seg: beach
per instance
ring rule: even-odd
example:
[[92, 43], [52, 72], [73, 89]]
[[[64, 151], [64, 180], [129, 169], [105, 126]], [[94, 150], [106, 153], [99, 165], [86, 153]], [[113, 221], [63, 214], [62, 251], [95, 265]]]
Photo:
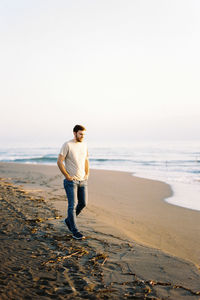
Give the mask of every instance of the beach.
[[172, 195], [171, 187], [164, 182], [136, 177], [127, 172], [98, 170], [92, 169], [88, 183], [89, 189], [89, 200], [88, 205], [77, 220], [80, 229], [87, 238], [81, 242], [73, 240], [63, 221], [67, 212], [67, 202], [65, 192], [63, 188], [63, 178], [56, 166], [9, 163], [0, 163], [1, 191], [1, 246], [0, 250], [1, 264], [0, 293], [2, 299], [52, 299], [110, 299], [199, 299], [200, 295], [200, 212], [169, 204], [164, 200]]

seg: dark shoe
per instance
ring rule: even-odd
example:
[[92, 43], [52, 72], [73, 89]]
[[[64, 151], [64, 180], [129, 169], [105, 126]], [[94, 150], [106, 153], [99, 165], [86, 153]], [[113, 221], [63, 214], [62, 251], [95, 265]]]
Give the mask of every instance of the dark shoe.
[[64, 220], [64, 221], [70, 231], [71, 231], [71, 227], [69, 222], [67, 218]]
[[73, 234], [73, 238], [79, 240], [83, 239], [86, 237], [84, 236], [79, 232], [77, 232]]

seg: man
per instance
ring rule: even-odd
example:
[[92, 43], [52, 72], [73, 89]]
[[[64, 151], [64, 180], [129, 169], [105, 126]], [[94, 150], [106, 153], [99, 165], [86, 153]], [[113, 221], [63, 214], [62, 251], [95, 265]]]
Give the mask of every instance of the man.
[[78, 239], [83, 239], [84, 237], [79, 231], [77, 227], [76, 220], [76, 216], [78, 216], [87, 203], [88, 194], [87, 187], [87, 182], [89, 174], [89, 170], [88, 151], [86, 143], [83, 141], [86, 129], [81, 125], [76, 125], [73, 129], [74, 139], [64, 143], [61, 149], [58, 157], [57, 164], [60, 170], [65, 177], [64, 182], [64, 186], [66, 193], [68, 201], [68, 216], [65, 220], [65, 223], [70, 231], [72, 232], [73, 238]]

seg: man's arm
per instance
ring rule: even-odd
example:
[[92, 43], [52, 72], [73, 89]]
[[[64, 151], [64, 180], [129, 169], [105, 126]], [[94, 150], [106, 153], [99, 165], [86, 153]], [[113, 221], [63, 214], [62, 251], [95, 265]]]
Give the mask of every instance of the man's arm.
[[89, 175], [89, 162], [88, 155], [85, 161], [85, 178], [88, 179]]
[[63, 163], [65, 158], [63, 155], [59, 154], [57, 161], [57, 164], [60, 170], [67, 180], [68, 180], [72, 181], [73, 179], [66, 170]]

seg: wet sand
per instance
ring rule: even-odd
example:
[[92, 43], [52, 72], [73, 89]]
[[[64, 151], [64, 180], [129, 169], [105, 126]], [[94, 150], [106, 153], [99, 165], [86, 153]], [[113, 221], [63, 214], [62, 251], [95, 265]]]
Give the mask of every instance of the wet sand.
[[129, 173], [108, 171], [92, 170], [89, 182], [89, 204], [78, 220], [79, 229], [86, 235], [86, 239], [82, 241], [73, 240], [63, 221], [66, 215], [67, 202], [62, 183], [62, 176], [56, 166], [32, 165], [1, 163], [0, 168], [1, 209], [0, 246], [1, 265], [0, 270], [0, 299], [78, 299], [199, 299], [200, 282], [199, 261], [200, 240], [199, 235], [199, 212], [184, 209], [166, 203], [163, 199], [171, 195], [171, 190], [169, 186], [161, 182], [132, 177]]

